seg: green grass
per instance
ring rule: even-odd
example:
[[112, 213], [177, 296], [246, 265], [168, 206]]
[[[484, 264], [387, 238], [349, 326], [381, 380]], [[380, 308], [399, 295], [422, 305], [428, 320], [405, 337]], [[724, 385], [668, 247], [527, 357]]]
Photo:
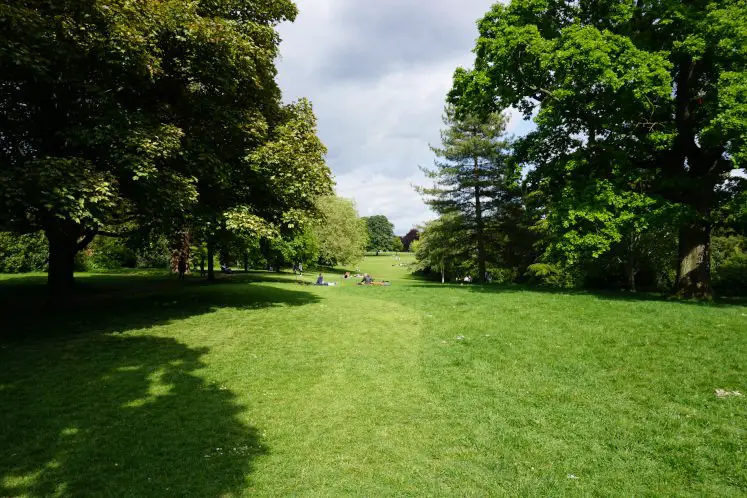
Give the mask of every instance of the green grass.
[[[49, 316], [37, 308], [44, 276], [2, 278], [0, 289], [6, 339], [0, 350], [0, 496], [324, 496], [328, 495], [579, 496], [744, 496], [747, 492], [747, 307], [737, 304], [702, 305], [667, 301], [645, 296], [539, 292], [515, 287], [429, 284], [412, 278], [389, 254], [364, 260], [360, 269], [392, 281], [391, 287], [363, 287], [346, 280], [336, 287], [301, 286], [292, 275], [259, 273], [228, 276], [213, 285], [150, 274], [81, 276], [82, 296], [72, 300], [70, 312]], [[742, 391], [743, 397], [717, 398], [716, 388]]]

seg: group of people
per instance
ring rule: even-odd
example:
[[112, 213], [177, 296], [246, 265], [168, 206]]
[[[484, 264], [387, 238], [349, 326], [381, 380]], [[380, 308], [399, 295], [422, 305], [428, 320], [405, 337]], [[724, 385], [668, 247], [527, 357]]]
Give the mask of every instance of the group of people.
[[[371, 275], [367, 273], [363, 275], [358, 274], [351, 276], [350, 272], [345, 272], [343, 275], [343, 279], [347, 280], [356, 277], [362, 277], [362, 279], [357, 285], [390, 285], [390, 283], [386, 281], [375, 281]], [[316, 280], [315, 285], [325, 286], [336, 285], [332, 282], [325, 281], [322, 273], [319, 274]]]

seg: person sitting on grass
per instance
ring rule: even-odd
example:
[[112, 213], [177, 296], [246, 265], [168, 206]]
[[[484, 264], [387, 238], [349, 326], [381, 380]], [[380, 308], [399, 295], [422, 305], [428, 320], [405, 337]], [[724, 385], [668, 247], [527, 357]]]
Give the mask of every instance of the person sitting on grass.
[[371, 285], [373, 282], [373, 278], [367, 273], [366, 273], [363, 278], [363, 279], [360, 283], [363, 285]]
[[320, 273], [316, 281], [315, 285], [328, 286], [333, 286], [336, 284], [333, 282], [325, 282], [322, 273]]

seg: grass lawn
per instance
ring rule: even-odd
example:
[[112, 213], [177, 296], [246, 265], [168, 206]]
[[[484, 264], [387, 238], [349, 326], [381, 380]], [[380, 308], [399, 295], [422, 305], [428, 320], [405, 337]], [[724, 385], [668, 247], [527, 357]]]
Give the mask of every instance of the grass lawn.
[[[747, 492], [747, 307], [738, 303], [696, 304], [664, 301], [645, 296], [551, 293], [512, 287], [429, 284], [410, 277], [389, 254], [365, 259], [360, 269], [393, 281], [390, 287], [360, 287], [349, 281], [330, 288], [299, 284], [292, 275], [259, 273], [225, 276], [216, 284], [155, 274], [81, 275], [82, 292], [66, 313], [49, 316], [38, 309], [44, 276], [0, 278], [3, 336], [0, 352], [0, 496], [323, 496], [327, 495], [578, 496], [745, 496]], [[746, 394], [722, 398], [713, 393], [718, 388]]]

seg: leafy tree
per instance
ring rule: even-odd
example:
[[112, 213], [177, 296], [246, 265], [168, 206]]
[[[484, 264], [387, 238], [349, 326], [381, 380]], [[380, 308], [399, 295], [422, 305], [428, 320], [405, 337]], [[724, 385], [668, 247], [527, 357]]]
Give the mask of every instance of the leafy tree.
[[[302, 100], [282, 108], [279, 121], [265, 142], [246, 158], [247, 162], [234, 178], [210, 189], [210, 201], [203, 211], [212, 214], [210, 218], [215, 227], [208, 241], [223, 229], [248, 237], [269, 238], [285, 237], [289, 241], [317, 216], [317, 199], [332, 194], [333, 181], [330, 170], [325, 161], [326, 148], [317, 136], [317, 123], [310, 101]], [[221, 193], [220, 198], [215, 198], [216, 191]]]
[[0, 35], [0, 164], [0, 225], [21, 233], [43, 228], [49, 242], [49, 285], [60, 294], [73, 284], [73, 257], [97, 235], [133, 223], [150, 233], [170, 231], [205, 219], [214, 222], [208, 233], [227, 225], [223, 213], [252, 199], [242, 214], [261, 217], [271, 212], [269, 223], [290, 215], [288, 196], [295, 195], [283, 178], [271, 177], [273, 147], [265, 147], [260, 162], [252, 153], [270, 140], [283, 150], [283, 137], [300, 130], [287, 123], [309, 123], [303, 103], [289, 113], [305, 115], [303, 120], [287, 119], [279, 105], [280, 94], [274, 79], [278, 40], [274, 27], [278, 22], [294, 19], [296, 8], [290, 1], [205, 0], [190, 2], [24, 1], [0, 5], [0, 24], [6, 27]]
[[448, 277], [460, 272], [469, 273], [473, 269], [470, 246], [468, 238], [463, 229], [464, 221], [456, 214], [446, 214], [435, 220], [427, 223], [421, 232], [421, 236], [415, 245], [415, 255], [416, 259], [415, 268], [422, 271], [440, 274], [441, 282], [445, 283]]
[[290, 267], [297, 263], [314, 262], [319, 256], [319, 244], [311, 226], [295, 231], [282, 237], [276, 237], [268, 239], [262, 242], [262, 251], [266, 260], [277, 272], [283, 267]]
[[359, 217], [353, 201], [335, 196], [326, 196], [318, 199], [317, 206], [322, 218], [312, 224], [312, 228], [319, 247], [319, 259], [326, 264], [339, 264], [344, 265], [358, 262], [363, 258], [368, 238], [367, 227], [365, 221]]
[[377, 255], [381, 251], [387, 251], [391, 249], [392, 239], [394, 235], [393, 230], [393, 224], [383, 215], [377, 215], [363, 218], [366, 222], [368, 233], [368, 242], [367, 249], [370, 251], [376, 251]]
[[[745, 0], [677, 2], [651, 2], [514, 0], [507, 5], [496, 4], [480, 22], [474, 71], [457, 70], [451, 100], [463, 112], [484, 113], [516, 105], [528, 117], [536, 112], [537, 131], [527, 138], [525, 164], [533, 164], [548, 183], [551, 206], [568, 199], [583, 200], [587, 230], [613, 242], [620, 242], [625, 233], [607, 225], [617, 223], [602, 210], [598, 215], [591, 200], [584, 195], [596, 180], [608, 180], [614, 195], [624, 203], [632, 191], [671, 203], [678, 209], [679, 237], [677, 288], [682, 296], [710, 296], [710, 232], [718, 220], [719, 207], [737, 192], [721, 188], [730, 170], [747, 163], [747, 21]], [[570, 209], [565, 210], [569, 218], [576, 215]]]
[[419, 240], [420, 234], [417, 228], [411, 228], [401, 239], [403, 246], [403, 250], [407, 252], [411, 250], [411, 245], [414, 241]]
[[445, 128], [441, 134], [443, 148], [431, 147], [438, 159], [433, 170], [423, 169], [427, 176], [435, 181], [434, 188], [418, 188], [429, 205], [439, 214], [458, 214], [465, 225], [461, 228], [468, 233], [470, 242], [476, 248], [478, 265], [478, 280], [483, 281], [486, 271], [486, 219], [500, 214], [507, 204], [514, 201], [514, 192], [520, 177], [514, 165], [509, 162], [507, 150], [510, 144], [504, 137], [507, 120], [506, 116], [497, 112], [482, 116], [475, 114], [457, 115], [454, 106], [447, 106], [444, 117]]
[[400, 237], [395, 235], [392, 239], [391, 246], [390, 246], [392, 251], [397, 252], [403, 252], [404, 250], [404, 246]]

